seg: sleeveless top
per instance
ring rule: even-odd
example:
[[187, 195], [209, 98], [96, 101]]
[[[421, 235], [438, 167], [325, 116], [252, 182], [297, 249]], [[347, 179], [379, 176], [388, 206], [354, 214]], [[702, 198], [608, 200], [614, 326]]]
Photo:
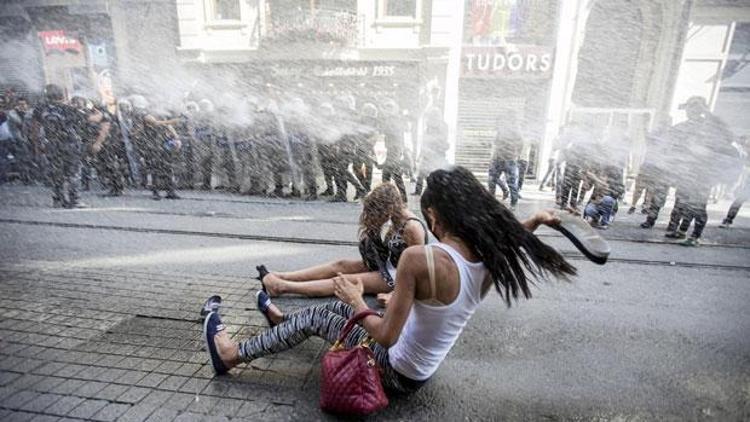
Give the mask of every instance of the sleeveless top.
[[378, 271], [391, 289], [395, 287], [395, 269], [402, 253], [408, 246], [403, 237], [406, 224], [413, 220], [419, 222], [425, 233], [425, 245], [429, 241], [427, 228], [424, 223], [420, 219], [412, 217], [407, 219], [400, 227], [389, 234], [384, 243], [379, 237], [373, 238], [369, 236], [364, 236], [359, 243], [359, 250], [363, 261], [370, 271]]
[[435, 243], [425, 247], [436, 247], [448, 253], [458, 269], [460, 284], [459, 294], [451, 304], [435, 306], [415, 299], [402, 332], [397, 342], [388, 351], [390, 365], [398, 372], [412, 380], [423, 381], [432, 376], [453, 346], [467, 323], [481, 302], [481, 290], [488, 271], [482, 262], [474, 263], [467, 261], [460, 253], [450, 246], [442, 243]]

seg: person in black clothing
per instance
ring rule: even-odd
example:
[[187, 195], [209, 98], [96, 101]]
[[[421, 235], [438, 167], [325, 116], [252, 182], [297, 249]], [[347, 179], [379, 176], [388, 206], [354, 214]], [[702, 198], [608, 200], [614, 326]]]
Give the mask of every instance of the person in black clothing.
[[199, 106], [195, 101], [190, 101], [185, 104], [184, 111], [178, 118], [178, 122], [174, 127], [181, 141], [182, 146], [179, 152], [181, 165], [177, 173], [178, 187], [181, 189], [194, 189], [194, 175], [198, 172], [199, 166], [196, 153], [197, 143], [195, 136], [196, 125], [195, 119], [199, 113]]
[[94, 143], [91, 148], [95, 158], [94, 165], [101, 183], [108, 191], [106, 196], [121, 196], [124, 190], [125, 174], [125, 146], [122, 139], [122, 132], [120, 127], [120, 123], [103, 105], [98, 111], [96, 118], [99, 124], [108, 126], [107, 136], [103, 143]]
[[374, 153], [374, 148], [377, 130], [376, 128], [378, 111], [377, 107], [371, 103], [367, 103], [363, 105], [361, 112], [360, 125], [357, 136], [355, 155], [353, 163], [353, 172], [366, 192], [369, 192], [372, 188], [373, 170], [375, 165], [377, 164]]
[[[294, 167], [292, 195], [300, 197], [304, 195], [305, 200], [317, 200], [317, 182], [315, 176], [315, 144], [304, 124], [310, 117], [309, 109], [302, 98], [296, 97], [285, 105], [284, 113], [285, 117], [285, 127]], [[304, 187], [300, 186], [300, 182]]]
[[81, 179], [81, 186], [84, 191], [89, 191], [91, 182], [95, 159], [92, 147], [95, 137], [98, 131], [98, 123], [88, 121], [88, 117], [96, 118], [97, 114], [94, 109], [91, 101], [79, 95], [75, 95], [70, 99], [70, 104], [86, 116], [86, 123], [82, 138]]
[[[59, 85], [49, 84], [44, 89], [45, 103], [34, 109], [32, 117], [32, 135], [35, 139], [35, 144], [40, 145], [49, 163], [49, 176], [53, 191], [52, 196], [54, 207], [77, 208], [86, 207], [79, 201], [78, 186], [80, 180], [82, 141], [88, 122], [86, 114], [76, 108], [65, 103], [65, 95], [63, 90]], [[101, 126], [97, 139], [103, 139], [106, 134], [105, 127]]]
[[[336, 163], [336, 147], [334, 143], [330, 141], [318, 138], [317, 147], [319, 163], [323, 173], [325, 185], [325, 190], [319, 195], [324, 196], [333, 196], [335, 192], [334, 189], [334, 178]], [[335, 112], [331, 103], [325, 102], [320, 105], [321, 119], [333, 119]]]
[[[276, 112], [278, 108], [273, 101], [268, 106], [258, 112], [256, 121], [257, 129], [257, 144], [258, 148], [261, 177], [260, 185], [264, 195], [272, 197], [284, 197], [284, 174], [290, 171], [290, 165], [283, 136], [280, 119]], [[273, 186], [273, 190], [269, 192], [267, 190], [269, 186]]]
[[404, 125], [399, 113], [399, 107], [393, 100], [389, 100], [383, 105], [384, 117], [382, 120], [382, 131], [385, 139], [386, 155], [386, 159], [382, 166], [382, 180], [384, 183], [393, 180], [398, 189], [401, 193], [403, 202], [407, 203], [406, 189], [403, 177], [404, 170], [403, 165], [404, 137]]
[[334, 179], [336, 186], [336, 194], [331, 202], [347, 202], [347, 196], [348, 184], [352, 184], [355, 188], [356, 194], [354, 199], [363, 198], [367, 192], [353, 173], [349, 171], [349, 164], [355, 164], [356, 158], [357, 145], [360, 137], [355, 134], [344, 134], [335, 145], [335, 153]]
[[446, 153], [449, 148], [448, 137], [448, 128], [439, 109], [433, 108], [427, 112], [426, 125], [419, 160], [419, 168], [415, 188], [413, 195], [421, 195], [423, 189], [424, 181], [431, 172], [445, 166], [447, 162], [445, 157]]
[[733, 136], [724, 122], [710, 112], [703, 97], [692, 97], [679, 107], [685, 109], [688, 120], [673, 127], [676, 138], [684, 140], [683, 145], [689, 149], [682, 157], [684, 167], [693, 169], [689, 178], [684, 175], [678, 180], [675, 206], [672, 212], [665, 237], [677, 239], [685, 238], [691, 223], [696, 221], [691, 236], [680, 244], [687, 246], [697, 246], [707, 221], [707, 206], [711, 187], [720, 181], [726, 168], [731, 167], [736, 158], [736, 150], [731, 146]]
[[146, 171], [152, 175], [152, 197], [155, 201], [161, 199], [159, 191], [163, 189], [166, 193], [165, 199], [180, 199], [176, 192], [176, 187], [174, 179], [174, 163], [175, 157], [181, 145], [177, 134], [172, 125], [179, 123], [177, 119], [166, 120], [159, 119], [147, 110], [148, 102], [141, 96], [133, 96], [133, 126], [132, 131], [134, 141], [144, 162]]

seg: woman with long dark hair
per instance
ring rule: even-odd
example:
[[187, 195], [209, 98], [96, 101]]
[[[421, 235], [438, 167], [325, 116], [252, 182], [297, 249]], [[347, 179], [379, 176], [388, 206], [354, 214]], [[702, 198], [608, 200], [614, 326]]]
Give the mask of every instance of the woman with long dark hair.
[[[523, 222], [518, 221], [510, 211], [486, 191], [470, 171], [460, 166], [449, 170], [437, 170], [429, 175], [427, 188], [421, 199], [422, 212], [438, 242], [430, 245], [410, 247], [402, 254], [397, 273], [398, 282], [389, 306], [383, 315], [371, 315], [362, 319], [362, 326], [354, 328], [346, 339], [347, 346], [352, 347], [369, 335], [375, 342], [371, 347], [382, 370], [382, 382], [387, 389], [409, 393], [417, 389], [433, 375], [454, 344], [486, 293], [493, 285], [510, 306], [512, 298], [532, 296], [529, 287], [533, 280], [545, 279], [549, 274], [560, 279], [575, 275], [577, 271], [559, 253], [539, 240], [532, 232], [541, 224], [556, 225], [560, 221], [552, 212], [541, 211]], [[271, 305], [265, 313], [275, 326], [256, 336], [238, 343], [227, 336], [217, 311], [210, 312], [204, 323], [204, 334], [212, 363], [217, 374], [223, 374], [235, 365], [292, 348], [312, 336], [319, 336], [330, 342], [335, 341], [348, 318], [369, 308], [362, 297], [364, 284], [356, 278], [341, 276], [334, 279], [335, 293], [340, 300], [326, 305], [309, 307], [286, 315]]]
[[[360, 216], [359, 241], [360, 259], [344, 259], [292, 272], [269, 272], [264, 265], [258, 266], [259, 278], [269, 296], [278, 296], [284, 294], [299, 294], [312, 297], [332, 296], [334, 292], [334, 278], [341, 274], [349, 275], [361, 281], [365, 292], [371, 294], [383, 294], [392, 290], [396, 283], [396, 269], [400, 256], [407, 247], [427, 243], [427, 230], [422, 221], [410, 211], [402, 200], [400, 192], [393, 183], [385, 183], [378, 186], [363, 199], [363, 211]], [[384, 238], [382, 234], [383, 228], [388, 222], [392, 223]]]

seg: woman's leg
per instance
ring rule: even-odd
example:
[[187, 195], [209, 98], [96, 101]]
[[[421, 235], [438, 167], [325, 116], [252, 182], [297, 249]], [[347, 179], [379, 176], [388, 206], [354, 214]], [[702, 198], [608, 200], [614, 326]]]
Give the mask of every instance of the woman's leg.
[[[285, 294], [297, 294], [310, 297], [319, 297], [332, 296], [334, 293], [334, 286], [333, 277], [318, 280], [302, 281], [290, 281], [274, 277], [270, 274], [264, 278], [264, 283], [270, 296], [277, 296]], [[359, 278], [363, 284], [364, 292], [369, 294], [382, 293], [391, 290], [378, 272], [365, 272], [367, 273], [349, 274], [345, 275], [351, 279]]]
[[[330, 310], [328, 304], [303, 309], [287, 315], [281, 324], [266, 330], [260, 334], [238, 344], [240, 362], [248, 362], [261, 357], [291, 349], [313, 336], [322, 338], [330, 343], [334, 343], [338, 338], [348, 318]], [[347, 347], [351, 347], [359, 343], [366, 335], [366, 331], [357, 325], [344, 340]]]
[[[261, 357], [285, 351], [295, 347], [312, 336], [320, 337], [332, 344], [338, 339], [344, 326], [353, 313], [352, 307], [340, 301], [333, 301], [324, 305], [309, 307], [285, 316], [282, 323], [256, 336], [238, 344], [234, 344], [227, 336], [223, 340], [231, 343], [223, 348], [233, 350], [239, 357], [234, 363], [248, 362]], [[399, 376], [391, 366], [388, 357], [388, 350], [377, 343], [372, 343], [371, 349], [377, 362], [382, 370], [381, 381], [385, 388], [404, 393], [412, 391], [401, 384]], [[346, 347], [350, 348], [362, 342], [368, 335], [365, 329], [359, 325], [355, 325], [345, 340]]]
[[274, 275], [277, 278], [287, 281], [306, 281], [317, 280], [335, 277], [339, 273], [346, 274], [350, 274], [367, 272], [369, 270], [361, 259], [343, 259], [319, 265], [300, 270], [289, 272], [274, 272], [268, 276]]

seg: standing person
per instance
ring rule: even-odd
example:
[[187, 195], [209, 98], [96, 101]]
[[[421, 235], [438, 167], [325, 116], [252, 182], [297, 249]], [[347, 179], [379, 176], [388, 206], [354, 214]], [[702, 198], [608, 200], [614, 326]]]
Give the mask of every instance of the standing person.
[[[259, 145], [262, 166], [264, 194], [270, 197], [281, 197], [285, 196], [284, 189], [284, 175], [291, 170], [285, 144], [288, 140], [284, 139], [285, 134], [282, 130], [280, 117], [278, 114], [278, 106], [275, 100], [270, 100], [267, 104], [258, 114], [258, 147]], [[270, 185], [274, 189], [271, 191], [265, 191]]]
[[[505, 174], [506, 180], [510, 195], [511, 201], [510, 203], [511, 209], [515, 209], [518, 199], [518, 168], [517, 161], [523, 141], [519, 131], [514, 128], [505, 126], [500, 118], [498, 119], [497, 126], [497, 133], [493, 146], [492, 157], [490, 162], [488, 182], [488, 190], [491, 195], [495, 195], [496, 187], [501, 176]], [[504, 198], [507, 197], [507, 193], [504, 189]]]
[[[336, 146], [332, 140], [325, 139], [321, 136], [316, 136], [316, 147], [317, 147], [319, 163], [322, 170], [325, 187], [324, 191], [319, 196], [333, 196], [335, 193], [334, 182], [334, 178], [336, 163]], [[325, 102], [320, 104], [320, 117], [323, 122], [327, 122], [335, 118], [335, 111], [331, 102]]]
[[698, 246], [700, 238], [707, 222], [707, 206], [711, 188], [718, 183], [726, 170], [727, 158], [736, 156], [736, 152], [731, 145], [733, 138], [725, 123], [710, 112], [704, 98], [696, 96], [689, 99], [679, 107], [685, 110], [688, 120], [673, 127], [677, 137], [683, 139], [683, 145], [690, 149], [684, 158], [686, 162], [694, 171], [689, 178], [684, 175], [678, 183], [675, 207], [672, 213], [665, 237], [678, 239], [685, 238], [691, 223], [695, 221], [693, 231], [690, 237], [680, 244], [684, 246]]
[[403, 202], [407, 203], [406, 190], [403, 178], [404, 134], [404, 124], [399, 113], [399, 107], [393, 100], [389, 100], [383, 105], [384, 117], [382, 121], [382, 131], [385, 137], [386, 157], [382, 167], [382, 181], [385, 182], [393, 181], [401, 193]]
[[190, 101], [185, 104], [183, 113], [179, 117], [179, 121], [174, 127], [182, 143], [182, 146], [179, 152], [181, 165], [177, 176], [179, 189], [194, 189], [194, 175], [198, 172], [199, 166], [196, 153], [197, 143], [195, 137], [195, 119], [199, 113], [199, 106], [195, 101]]
[[750, 198], [750, 155], [747, 150], [748, 144], [748, 139], [745, 135], [737, 139], [736, 147], [743, 164], [742, 174], [740, 176], [740, 183], [735, 192], [735, 198], [730, 207], [726, 216], [719, 227], [722, 228], [730, 228], [743, 204]]
[[541, 180], [539, 187], [539, 191], [543, 191], [545, 184], [549, 187], [553, 187], [556, 192], [559, 182], [559, 176], [561, 172], [559, 160], [560, 152], [560, 137], [557, 137], [553, 145], [551, 153], [548, 162], [548, 166], [544, 176]]
[[578, 123], [572, 123], [564, 129], [563, 138], [561, 141], [561, 156], [560, 161], [564, 163], [564, 169], [560, 185], [559, 198], [559, 205], [561, 209], [566, 209], [569, 207], [576, 210], [578, 209], [578, 198], [586, 164], [586, 159], [583, 157], [581, 145], [588, 134], [582, 129]]
[[413, 195], [421, 195], [423, 188], [424, 181], [431, 172], [440, 168], [444, 167], [447, 163], [445, 156], [449, 148], [448, 137], [448, 128], [439, 109], [433, 108], [427, 112], [426, 125], [419, 160], [419, 170], [415, 185], [415, 189]]
[[94, 166], [101, 183], [108, 191], [105, 195], [116, 197], [122, 195], [124, 188], [126, 152], [124, 143], [122, 137], [122, 132], [119, 120], [112, 116], [109, 112], [103, 105], [98, 111], [97, 119], [100, 125], [108, 125], [107, 135], [102, 143], [92, 145], [92, 151], [94, 155]]
[[377, 125], [378, 109], [373, 103], [365, 103], [362, 108], [359, 132], [357, 137], [355, 157], [353, 164], [353, 170], [355, 175], [367, 193], [372, 189], [373, 171], [376, 161], [374, 150], [377, 132]]
[[216, 138], [214, 105], [210, 100], [203, 98], [198, 103], [199, 109], [199, 113], [195, 120], [195, 147], [193, 150], [194, 161], [200, 170], [196, 173], [200, 175], [200, 189], [205, 190], [212, 190], [212, 179], [214, 163], [216, 152]]
[[540, 212], [523, 222], [516, 220], [511, 212], [490, 195], [467, 169], [457, 168], [452, 170], [438, 170], [428, 177], [426, 190], [421, 199], [422, 212], [438, 242], [432, 245], [410, 247], [403, 254], [397, 270], [398, 281], [389, 305], [382, 315], [372, 311], [363, 298], [363, 283], [357, 277], [341, 276], [334, 279], [334, 291], [340, 301], [309, 307], [286, 315], [273, 305], [264, 307], [265, 314], [274, 327], [238, 343], [231, 338], [216, 311], [209, 312], [204, 323], [204, 336], [210, 360], [216, 374], [223, 374], [236, 365], [293, 348], [314, 335], [333, 343], [350, 317], [358, 313], [363, 318], [345, 340], [346, 347], [352, 347], [369, 337], [373, 340], [371, 348], [380, 370], [382, 386], [392, 392], [411, 393], [419, 389], [435, 374], [484, 298], [493, 286], [503, 297], [508, 305], [520, 294], [531, 297], [530, 284], [536, 279], [543, 280], [547, 273], [560, 278], [576, 275], [576, 270], [559, 253], [532, 234], [541, 224], [554, 225], [560, 221], [548, 212]]
[[331, 202], [348, 202], [347, 196], [348, 184], [354, 185], [356, 193], [354, 199], [356, 200], [365, 196], [367, 192], [354, 175], [349, 169], [349, 165], [356, 162], [356, 151], [359, 138], [357, 134], [346, 133], [336, 142], [336, 146], [334, 179], [336, 186], [336, 193]]
[[80, 95], [75, 95], [70, 99], [70, 104], [86, 116], [86, 124], [82, 140], [81, 178], [81, 186], [84, 191], [89, 191], [93, 176], [94, 160], [94, 155], [92, 148], [96, 134], [98, 131], [98, 123], [89, 122], [88, 117], [96, 117], [96, 113], [93, 109], [93, 102]]
[[7, 114], [8, 127], [12, 139], [13, 149], [13, 154], [17, 163], [21, 181], [27, 185], [35, 180], [36, 166], [34, 158], [33, 147], [29, 138], [31, 122], [31, 113], [28, 101], [25, 97], [17, 97], [13, 108]]
[[[35, 145], [40, 145], [49, 163], [49, 176], [52, 187], [53, 206], [57, 208], [86, 208], [85, 204], [80, 202], [78, 190], [80, 181], [81, 159], [84, 132], [88, 123], [86, 114], [74, 107], [65, 103], [65, 95], [63, 90], [59, 85], [50, 84], [45, 86], [44, 93], [44, 103], [34, 109], [32, 117], [32, 133], [35, 138]], [[106, 136], [105, 127], [101, 126], [97, 139]]]
[[525, 179], [529, 164], [530, 156], [531, 153], [532, 143], [525, 139], [524, 139], [520, 154], [519, 153], [518, 168], [518, 193], [519, 199], [523, 199], [521, 193], [522, 189]]
[[165, 199], [181, 199], [177, 192], [174, 178], [174, 161], [181, 144], [178, 136], [172, 125], [179, 123], [177, 119], [165, 120], [157, 118], [147, 110], [148, 102], [143, 96], [133, 96], [133, 137], [141, 155], [144, 161], [146, 171], [152, 175], [152, 199], [161, 200], [160, 190], [166, 191]]

